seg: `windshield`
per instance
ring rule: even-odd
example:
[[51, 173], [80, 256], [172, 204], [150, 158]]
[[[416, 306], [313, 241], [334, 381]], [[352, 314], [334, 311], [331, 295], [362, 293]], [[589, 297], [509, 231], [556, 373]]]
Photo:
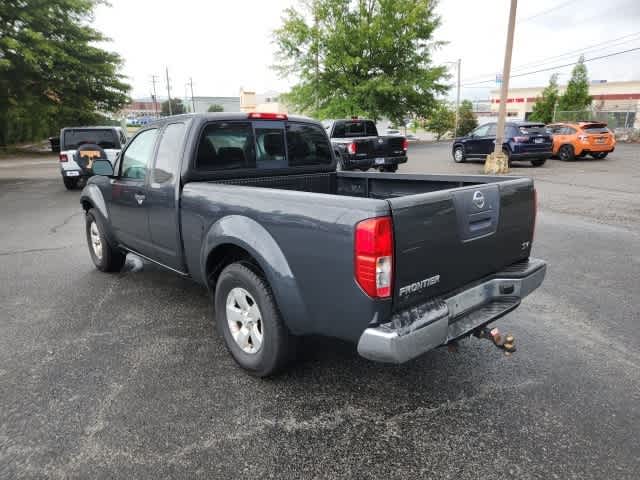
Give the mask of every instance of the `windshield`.
[[594, 134], [611, 133], [608, 129], [605, 124], [588, 124], [590, 125], [585, 125], [582, 127], [585, 132], [590, 134]]
[[545, 134], [549, 133], [547, 127], [543, 124], [532, 124], [530, 125], [523, 125], [518, 127], [519, 132], [522, 134]]
[[96, 144], [105, 149], [117, 149], [121, 148], [117, 133], [114, 129], [72, 129], [64, 131], [63, 145], [62, 150], [73, 150], [84, 144]]

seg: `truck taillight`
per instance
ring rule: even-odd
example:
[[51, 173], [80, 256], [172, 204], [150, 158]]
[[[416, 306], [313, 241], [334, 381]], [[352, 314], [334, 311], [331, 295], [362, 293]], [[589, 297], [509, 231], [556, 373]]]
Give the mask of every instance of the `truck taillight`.
[[68, 158], [66, 154], [59, 153], [59, 161], [62, 163], [68, 162]]
[[355, 155], [357, 152], [357, 144], [354, 142], [348, 143], [347, 150], [350, 155]]
[[525, 143], [529, 141], [529, 137], [527, 136], [516, 136], [515, 135], [514, 140], [516, 143]]
[[371, 298], [387, 298], [391, 296], [393, 279], [393, 227], [391, 217], [386, 216], [367, 219], [360, 222], [356, 225], [355, 234], [355, 277], [358, 284]]
[[408, 139], [404, 138], [402, 147], [405, 152], [409, 149], [408, 148], [409, 144]]

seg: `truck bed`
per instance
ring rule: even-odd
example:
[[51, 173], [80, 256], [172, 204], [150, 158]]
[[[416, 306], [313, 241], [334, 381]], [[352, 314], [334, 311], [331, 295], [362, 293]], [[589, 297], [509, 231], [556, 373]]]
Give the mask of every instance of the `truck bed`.
[[[407, 308], [475, 281], [529, 257], [535, 211], [533, 183], [530, 178], [450, 175], [413, 175], [349, 172], [331, 172], [325, 173], [216, 181], [218, 183], [323, 194], [333, 196], [368, 198], [376, 201], [385, 200], [394, 225], [395, 259], [395, 278], [393, 302], [394, 311]], [[472, 202], [478, 191], [483, 196], [483, 204], [480, 208]], [[329, 198], [319, 196], [315, 201], [319, 208]], [[351, 202], [344, 202], [344, 208], [350, 208]], [[331, 208], [336, 209], [336, 202], [331, 201]], [[310, 220], [315, 215], [310, 211]]]

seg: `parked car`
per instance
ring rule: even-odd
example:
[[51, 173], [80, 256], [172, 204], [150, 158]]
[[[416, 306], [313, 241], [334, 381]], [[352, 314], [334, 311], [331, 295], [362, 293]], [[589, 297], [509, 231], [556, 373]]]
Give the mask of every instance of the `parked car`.
[[354, 119], [330, 120], [322, 122], [331, 140], [334, 150], [338, 157], [338, 170], [360, 170], [365, 171], [371, 168], [376, 168], [383, 172], [395, 172], [399, 164], [407, 162], [408, 141], [405, 137], [397, 135], [379, 136], [374, 122], [370, 120], [353, 118]]
[[55, 153], [59, 153], [60, 151], [60, 137], [54, 136], [53, 136], [48, 138], [48, 139], [50, 146], [51, 152]]
[[[534, 167], [542, 166], [552, 154], [552, 139], [544, 124], [531, 122], [513, 121], [505, 123], [505, 136], [502, 150], [508, 157], [509, 163], [516, 161], [530, 161]], [[467, 159], [483, 159], [494, 151], [496, 136], [496, 122], [482, 124], [466, 136], [454, 139], [452, 149], [453, 160], [459, 164]]]
[[99, 158], [106, 158], [113, 163], [127, 139], [125, 133], [121, 127], [109, 126], [92, 126], [90, 127], [69, 127], [61, 129], [60, 138], [60, 148], [59, 159], [62, 178], [66, 188], [70, 190], [75, 188], [80, 181], [85, 181], [91, 174], [91, 169], [85, 168], [86, 165], [90, 165], [93, 160]]
[[596, 159], [604, 159], [607, 155], [615, 150], [616, 141], [614, 135], [607, 127], [607, 123], [597, 122], [579, 122], [575, 123], [557, 123], [548, 125], [548, 131], [553, 135], [553, 154], [562, 160], [569, 161], [589, 155]]
[[356, 343], [359, 354], [371, 360], [400, 363], [475, 331], [516, 308], [522, 299], [542, 284], [547, 264], [529, 257], [534, 233], [536, 198], [531, 178], [448, 175], [405, 175], [335, 171], [337, 159], [322, 125], [308, 118], [266, 113], [208, 113], [166, 118], [142, 129], [131, 139], [114, 167], [104, 159], [93, 163], [95, 176], [89, 179], [80, 200], [86, 215], [86, 236], [92, 261], [102, 272], [120, 271], [128, 251], [206, 286], [213, 297], [215, 325], [229, 352], [239, 365], [257, 376], [270, 375], [286, 364], [300, 335], [314, 334], [336, 337]]

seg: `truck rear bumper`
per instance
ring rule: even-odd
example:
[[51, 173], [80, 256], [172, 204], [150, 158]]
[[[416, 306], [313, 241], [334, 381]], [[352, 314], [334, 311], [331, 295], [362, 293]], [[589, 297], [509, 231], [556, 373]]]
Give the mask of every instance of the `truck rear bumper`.
[[526, 261], [517, 263], [483, 281], [469, 285], [445, 298], [439, 298], [393, 315], [389, 322], [376, 327], [367, 328], [361, 336], [358, 343], [358, 353], [365, 358], [376, 361], [391, 363], [403, 363], [441, 345], [445, 344], [497, 319], [518, 307], [522, 299], [541, 285], [546, 273], [546, 262], [531, 258]]

